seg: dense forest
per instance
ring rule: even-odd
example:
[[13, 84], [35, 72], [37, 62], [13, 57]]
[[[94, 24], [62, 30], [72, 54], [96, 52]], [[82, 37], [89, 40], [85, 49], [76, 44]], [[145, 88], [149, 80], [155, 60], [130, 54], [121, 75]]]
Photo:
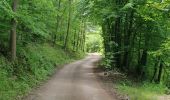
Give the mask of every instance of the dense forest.
[[83, 2], [85, 2], [86, 8], [86, 12], [89, 18], [95, 20], [94, 24], [95, 23], [99, 24], [102, 28], [102, 36], [104, 39], [104, 46], [105, 64], [107, 68], [111, 70], [116, 67], [125, 72], [129, 74], [133, 74], [137, 78], [140, 80], [150, 80], [151, 82], [168, 84], [166, 85], [169, 86], [169, 75], [170, 71], [169, 64], [169, 31], [170, 33], [169, 26], [169, 21], [170, 13], [169, 15], [170, 0], [110, 0], [106, 1], [98, 0], [87, 0]]
[[23, 95], [27, 91], [28, 91], [42, 80], [45, 80], [47, 76], [51, 74], [56, 66], [69, 62], [79, 57], [84, 54], [85, 50], [85, 30], [86, 26], [84, 17], [83, 16], [83, 7], [79, 6], [77, 1], [69, 0], [0, 0], [0, 15], [1, 13], [0, 20], [0, 100], [12, 100], [19, 95]]
[[170, 88], [170, 34], [170, 0], [0, 0], [0, 79], [0, 100], [12, 100], [13, 97], [21, 96], [28, 92], [33, 87], [37, 85], [41, 81], [46, 79], [53, 71], [55, 67], [83, 56], [87, 52], [99, 52], [103, 54], [103, 59], [102, 64], [106, 71], [114, 70], [115, 68], [128, 75], [132, 76], [139, 81], [148, 81], [149, 83], [160, 84]]
[[[65, 0], [49, 0], [51, 1], [44, 0], [40, 2], [39, 0], [26, 1], [24, 0], [21, 1], [17, 0], [3, 0], [0, 2], [1, 6], [0, 12], [4, 15], [2, 16], [1, 17], [1, 51], [3, 55], [7, 55], [7, 51], [9, 51], [11, 60], [15, 60], [16, 58], [16, 44], [19, 45], [26, 45], [30, 42], [49, 42], [53, 43], [53, 46], [57, 44], [62, 46], [66, 49], [70, 49], [75, 51], [79, 50], [80, 51], [84, 49], [83, 45], [85, 40], [84, 38], [85, 34], [85, 21], [82, 14], [80, 14], [84, 11], [78, 11], [77, 9], [78, 5], [77, 2], [73, 2], [72, 0], [69, 1]], [[81, 7], [79, 10], [83, 10]], [[83, 39], [78, 39], [79, 37]], [[6, 33], [11, 33], [9, 34]], [[82, 47], [79, 46], [81, 45]]]
[[[103, 40], [104, 49], [103, 53], [104, 57], [102, 63], [106, 71], [118, 69], [120, 71], [131, 77], [137, 81], [144, 84], [151, 83], [164, 85], [170, 89], [170, 64], [169, 60], [170, 48], [169, 50], [170, 42], [170, 24], [169, 20], [170, 16], [170, 0], [106, 0], [108, 1], [102, 0], [84, 0], [80, 2], [84, 5], [86, 5], [85, 9], [85, 13], [88, 20], [101, 27]], [[134, 92], [132, 92], [132, 96], [134, 96], [133, 100], [138, 100], [138, 98], [137, 96], [136, 98]], [[153, 86], [148, 86], [148, 87], [144, 85], [145, 88], [149, 88]], [[126, 92], [131, 91], [129, 88]], [[155, 91], [162, 91], [160, 89]], [[139, 93], [140, 97], [143, 95]], [[144, 94], [143, 99], [139, 99], [140, 100], [144, 100]], [[152, 100], [151, 99], [145, 99], [147, 100]]]

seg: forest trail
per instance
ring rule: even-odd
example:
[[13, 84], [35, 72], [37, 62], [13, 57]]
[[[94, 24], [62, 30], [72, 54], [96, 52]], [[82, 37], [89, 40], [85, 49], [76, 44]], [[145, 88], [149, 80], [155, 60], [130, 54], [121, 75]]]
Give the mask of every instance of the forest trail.
[[94, 66], [94, 62], [100, 60], [100, 56], [96, 54], [89, 54], [85, 59], [77, 61], [73, 63], [69, 64], [65, 66], [54, 75], [47, 83], [43, 85], [37, 90], [36, 90], [32, 93], [26, 98], [23, 100], [117, 100], [116, 97], [115, 97], [109, 93], [108, 92], [100, 80], [98, 79], [93, 70]]

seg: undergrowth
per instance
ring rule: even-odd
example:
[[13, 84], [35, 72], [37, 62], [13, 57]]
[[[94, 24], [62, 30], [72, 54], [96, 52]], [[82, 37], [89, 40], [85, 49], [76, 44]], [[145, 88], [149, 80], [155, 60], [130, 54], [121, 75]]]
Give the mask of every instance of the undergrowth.
[[118, 89], [121, 94], [125, 94], [128, 95], [129, 99], [132, 100], [158, 100], [158, 97], [165, 94], [165, 92], [168, 88], [166, 86], [159, 84], [150, 83], [148, 82], [138, 83], [128, 80], [124, 81], [123, 81], [116, 83], [116, 85]]
[[44, 80], [46, 80], [50, 74], [51, 75], [54, 72], [56, 68], [58, 68], [63, 64], [70, 62], [77, 58], [78, 58], [79, 55], [77, 55], [77, 56], [72, 53], [65, 52], [64, 50], [58, 47], [53, 47], [48, 44], [30, 44], [23, 48], [18, 48], [18, 59], [14, 62], [12, 63], [6, 59], [6, 58], [1, 55], [0, 58], [0, 100], [13, 100], [18, 99], [20, 98], [31, 90], [31, 89], [39, 84]]
[[138, 80], [133, 77], [131, 77], [121, 73], [120, 70], [114, 68], [113, 69], [111, 65], [112, 61], [112, 56], [107, 55], [108, 57], [103, 59], [99, 64], [99, 68], [103, 70], [108, 71], [110, 77], [109, 77], [112, 81], [116, 88], [118, 88], [118, 92], [120, 92], [120, 94], [128, 98], [128, 100], [159, 100], [157, 99], [161, 96], [164, 96], [166, 94], [170, 94], [170, 91], [167, 86], [166, 86], [161, 83], [160, 84], [152, 83], [148, 81], [143, 82]]

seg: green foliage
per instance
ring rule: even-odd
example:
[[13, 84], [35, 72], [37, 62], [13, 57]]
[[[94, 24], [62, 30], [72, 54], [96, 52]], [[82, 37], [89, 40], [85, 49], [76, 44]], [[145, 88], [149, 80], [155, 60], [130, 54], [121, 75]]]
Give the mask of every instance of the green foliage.
[[[87, 34], [86, 34], [86, 50], [87, 52], [92, 53], [92, 52], [99, 52], [102, 53], [103, 52], [103, 38], [101, 36], [100, 33], [97, 32], [99, 30], [99, 32], [101, 31], [97, 28], [95, 30], [91, 29], [91, 27], [89, 27], [89, 30], [91, 30], [90, 32], [87, 32]], [[96, 31], [97, 33], [94, 32], [91, 32], [91, 31]]]
[[[170, 26], [169, 19], [169, 1], [167, 0], [162, 1], [150, 0], [125, 0], [127, 1], [121, 0], [114, 0], [116, 1], [110, 0], [106, 1], [98, 0], [90, 0], [84, 1], [84, 5], [87, 8], [85, 12], [88, 12], [88, 18], [98, 25], [100, 25], [102, 28], [104, 42], [105, 56], [103, 64], [107, 68], [114, 69], [112, 68], [117, 67], [123, 71], [128, 73], [132, 73], [137, 78], [143, 80], [149, 80], [154, 81], [159, 83], [168, 84], [169, 68], [169, 42], [168, 44], [169, 38], [169, 24]], [[112, 56], [107, 56], [109, 52]], [[150, 52], [155, 52], [151, 54]], [[109, 57], [114, 56], [111, 58]]]
[[[81, 37], [77, 37], [77, 35], [82, 34], [86, 34], [83, 32], [84, 33], [80, 33], [85, 30], [84, 26], [79, 27], [81, 23], [81, 25], [85, 23], [84, 18], [82, 18], [83, 8], [81, 6], [82, 10], [77, 10], [78, 2], [79, 1], [72, 1], [71, 7], [70, 26], [69, 31], [69, 35], [68, 40], [65, 40], [66, 36], [66, 33], [68, 26], [67, 27], [68, 21], [68, 15], [69, 11], [70, 11], [68, 6], [69, 2], [65, 0], [32, 0], [26, 1], [28, 0], [22, 0], [18, 2], [18, 7], [16, 12], [13, 12], [12, 9], [11, 4], [12, 6], [12, 1], [10, 0], [3, 0], [1, 1], [0, 2], [0, 14], [2, 15], [0, 18], [1, 23], [0, 26], [0, 33], [1, 31], [0, 38], [0, 47], [8, 49], [9, 45], [8, 45], [10, 37], [10, 31], [12, 27], [11, 23], [10, 23], [12, 19], [13, 18], [17, 20], [17, 45], [24, 44], [24, 45], [30, 42], [41, 42], [39, 43], [46, 42], [53, 42], [53, 44], [58, 44], [56, 45], [64, 46], [64, 42], [68, 41], [68, 46], [67, 44], [69, 50], [74, 51], [73, 48], [74, 44], [73, 43], [76, 39], [77, 44], [78, 44], [82, 43], [83, 39], [81, 35]], [[79, 46], [77, 51], [81, 52], [83, 51], [80, 46]], [[84, 43], [80, 45], [84, 46]], [[76, 34], [76, 38], [75, 36], [74, 34]], [[77, 13], [80, 12], [82, 13]]]
[[113, 62], [114, 57], [112, 53], [111, 52], [109, 53], [108, 51], [107, 55], [106, 53], [104, 59], [103, 57], [101, 64], [100, 62], [100, 66], [107, 70], [108, 71], [109, 70], [113, 70], [113, 66], [111, 65], [115, 62]]
[[[97, 25], [100, 25], [102, 28], [102, 33], [104, 48], [104, 56], [103, 61], [101, 65], [107, 69], [111, 70], [117, 68], [123, 72], [129, 74], [138, 80], [144, 81], [148, 80], [152, 83], [157, 83], [165, 85], [169, 88], [170, 65], [169, 60], [170, 62], [169, 56], [170, 52], [169, 50], [170, 24], [169, 20], [170, 16], [169, 12], [170, 10], [169, 8], [170, 4], [169, 0], [110, 0], [88, 0], [86, 1], [82, 0], [82, 4], [86, 7], [85, 11], [89, 20], [90, 20]], [[143, 99], [150, 100], [155, 98], [150, 98], [161, 92], [164, 87], [156, 88], [158, 85], [153, 86], [149, 84], [143, 84], [141, 88], [139, 87], [125, 87], [132, 95], [137, 92], [131, 99], [138, 100], [145, 100]], [[159, 92], [159, 93], [154, 93], [152, 92], [156, 90]], [[148, 88], [148, 93], [146, 89], [146, 88]]]
[[130, 100], [157, 100], [159, 97], [160, 96], [164, 94], [166, 89], [168, 89], [165, 86], [156, 84], [152, 84], [147, 82], [145, 82], [141, 85], [142, 84], [133, 84], [131, 81], [130, 85], [128, 84], [126, 83], [128, 82], [123, 82], [120, 84], [115, 85], [117, 86], [119, 91], [121, 92], [119, 93], [127, 94], [130, 98]]
[[14, 100], [17, 96], [21, 96], [30, 91], [32, 87], [36, 86], [38, 84], [42, 81], [47, 79], [49, 75], [51, 75], [55, 70], [57, 68], [61, 67], [61, 65], [69, 62], [75, 59], [74, 58], [73, 53], [68, 53], [63, 51], [61, 48], [57, 47], [52, 47], [48, 44], [29, 44], [29, 45], [19, 50], [18, 51], [20, 55], [20, 58], [14, 63], [10, 63], [7, 59], [2, 56], [1, 55], [0, 62], [0, 70], [1, 68], [0, 75], [0, 100]]
[[[127, 73], [131, 73], [139, 79], [145, 80], [149, 80], [155, 83], [165, 84], [170, 87], [169, 80], [170, 73], [169, 50], [170, 44], [169, 40], [170, 24], [169, 17], [170, 19], [170, 4], [169, 0], [92, 0], [19, 0], [17, 11], [13, 11], [12, 4], [13, 0], [1, 0], [0, 3], [0, 34], [0, 52], [1, 56], [0, 61], [1, 68], [0, 74], [3, 86], [0, 85], [0, 90], [7, 89], [1, 92], [0, 97], [5, 100], [12, 99], [10, 98], [21, 94], [29, 89], [40, 81], [45, 79], [47, 75], [53, 71], [55, 65], [58, 65], [65, 62], [66, 60], [70, 59], [70, 55], [75, 53], [75, 58], [78, 55], [84, 55], [85, 49], [89, 52], [104, 52], [104, 58], [102, 64], [107, 70], [111, 70], [116, 67]], [[9, 50], [11, 46], [11, 40], [10, 29], [15, 28], [13, 20], [16, 20], [17, 24], [16, 30], [17, 34], [17, 44], [15, 45], [17, 48], [17, 60], [13, 62], [7, 61], [10, 57], [11, 53]], [[94, 32], [88, 31], [96, 29], [88, 22], [98, 25], [96, 27], [101, 27], [102, 33], [102, 38], [100, 35], [101, 32]], [[60, 49], [55, 46], [63, 47], [66, 51], [72, 53], [68, 55]], [[49, 44], [53, 45], [53, 49], [50, 45]], [[85, 37], [87, 32], [87, 38]], [[8, 96], [10, 94], [13, 96]]]
[[[48, 76], [54, 72], [54, 69], [60, 67], [60, 65], [69, 62], [75, 58], [79, 58], [84, 56], [85, 38], [85, 31], [86, 25], [85, 18], [83, 18], [83, 12], [84, 7], [81, 7], [81, 9], [77, 9], [79, 1], [71, 1], [71, 3], [67, 0], [18, 0], [16, 11], [14, 11], [13, 3], [16, 1], [12, 0], [0, 0], [0, 15], [1, 13], [0, 19], [1, 23], [0, 24], [0, 100], [14, 100], [17, 96], [21, 96], [30, 90], [32, 87], [37, 85], [40, 81], [45, 80]], [[11, 30], [16, 30], [16, 36], [17, 58], [15, 61], [8, 61], [11, 57], [11, 48], [12, 43], [11, 38], [12, 37]], [[64, 42], [69, 42], [65, 50], [61, 49], [64, 45]], [[15, 27], [12, 22], [15, 20], [17, 23], [17, 27]], [[68, 33], [68, 40], [66, 40], [66, 33]], [[71, 23], [68, 30], [68, 25], [69, 21]], [[72, 15], [68, 16], [70, 12]], [[70, 30], [67, 32], [65, 31]], [[70, 19], [70, 21], [67, 20]]]

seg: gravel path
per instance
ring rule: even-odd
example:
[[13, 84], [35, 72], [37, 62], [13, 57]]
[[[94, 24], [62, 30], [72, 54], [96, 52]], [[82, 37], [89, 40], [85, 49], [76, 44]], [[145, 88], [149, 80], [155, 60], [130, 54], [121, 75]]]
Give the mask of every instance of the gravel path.
[[94, 73], [92, 68], [96, 67], [92, 64], [100, 59], [100, 56], [99, 56], [95, 54], [90, 54], [89, 56], [82, 60], [77, 61], [73, 63], [69, 64], [65, 66], [54, 75], [48, 82], [43, 85], [38, 89], [25, 98], [24, 100], [117, 100], [115, 96], [114, 98], [114, 95], [111, 95], [101, 83], [101, 82]]

